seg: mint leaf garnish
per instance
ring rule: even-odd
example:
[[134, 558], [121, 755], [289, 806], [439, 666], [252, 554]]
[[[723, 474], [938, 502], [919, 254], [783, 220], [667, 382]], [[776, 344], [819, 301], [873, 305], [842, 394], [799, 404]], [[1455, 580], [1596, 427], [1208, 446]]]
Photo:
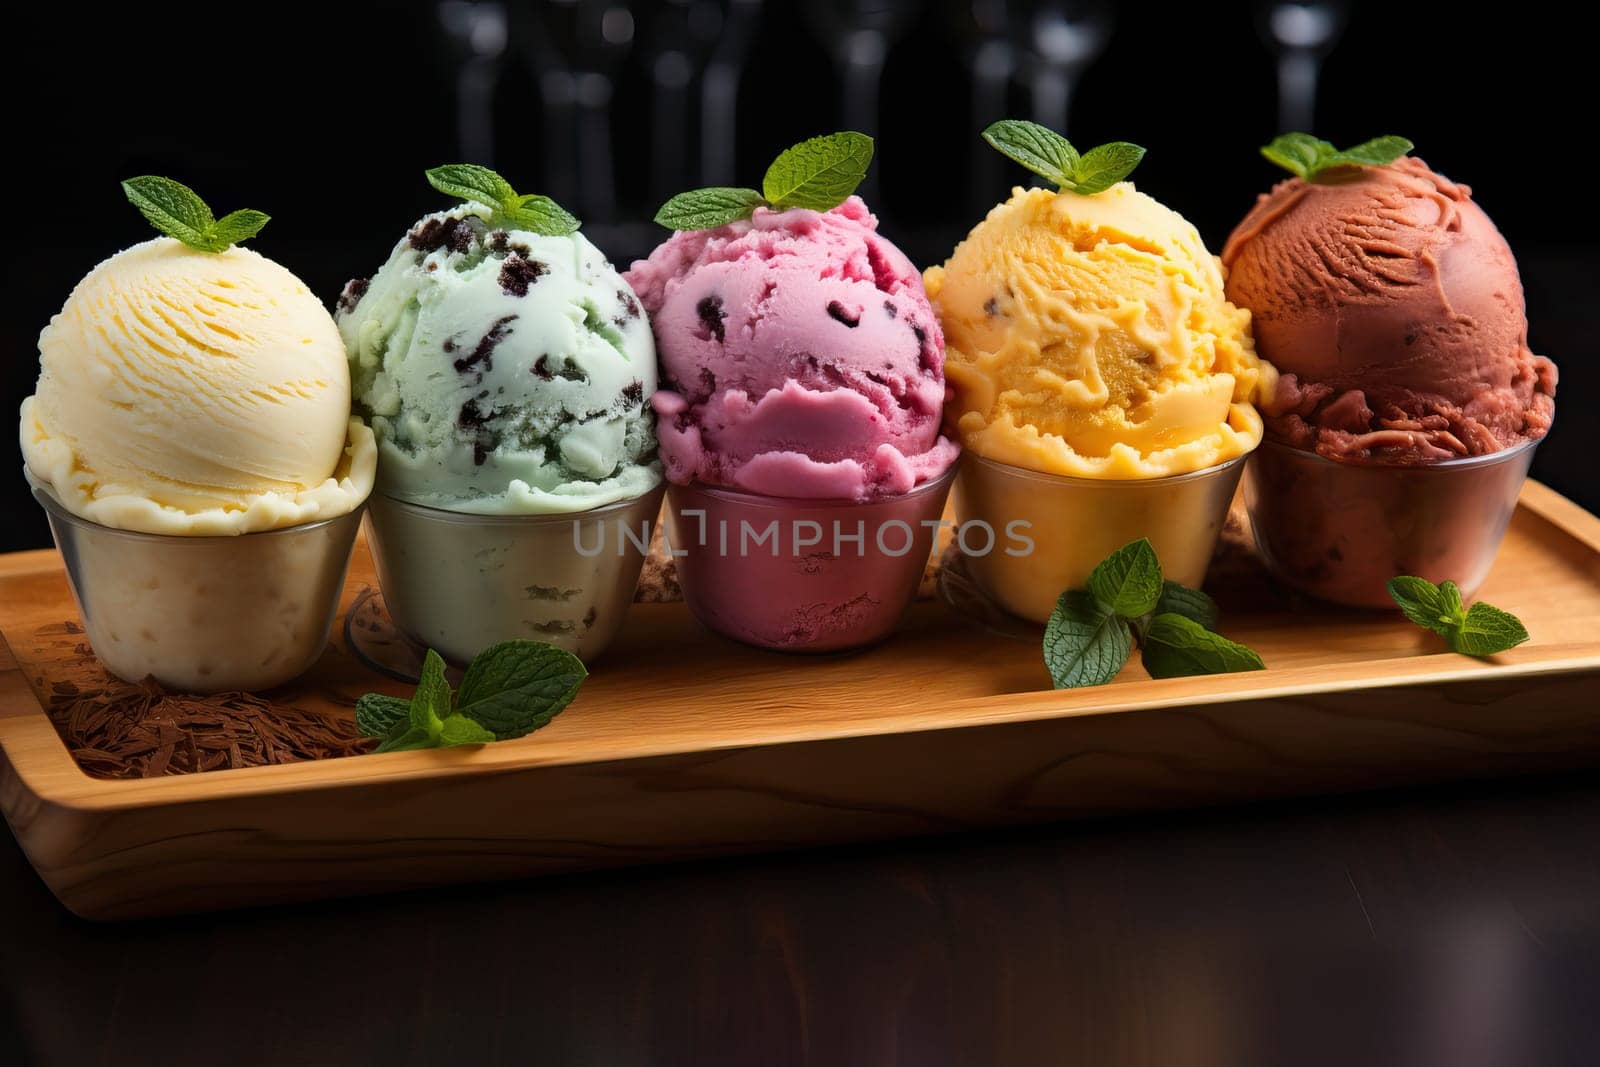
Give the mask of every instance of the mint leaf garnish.
[[865, 175], [875, 150], [872, 138], [866, 135], [848, 131], [811, 138], [782, 152], [765, 173], [762, 192], [742, 187], [706, 187], [674, 195], [658, 211], [653, 220], [664, 227], [682, 231], [708, 229], [751, 217], [756, 208], [764, 206], [777, 210], [803, 208], [821, 212], [831, 210], [853, 194]]
[[712, 228], [750, 217], [756, 207], [767, 203], [762, 194], [753, 189], [726, 187], [708, 187], [678, 194], [667, 201], [656, 213], [653, 221], [664, 227], [676, 230], [695, 230]]
[[1086, 589], [1067, 590], [1060, 597], [1045, 630], [1043, 649], [1045, 662], [1056, 689], [1103, 684], [1114, 679], [1126, 662], [1137, 639], [1144, 666], [1153, 678], [1264, 669], [1258, 653], [1213, 632], [1218, 614], [1216, 603], [1205, 593], [1163, 578], [1157, 554], [1148, 539], [1142, 538], [1116, 550], [1090, 573]]
[[[1388, 592], [1407, 619], [1447, 638], [1465, 618], [1457, 589], [1454, 598], [1448, 595], [1443, 587], [1416, 576], [1397, 576], [1387, 583]], [[1455, 583], [1446, 583], [1455, 590]]]
[[1391, 135], [1381, 136], [1343, 150], [1336, 149], [1331, 143], [1301, 132], [1281, 134], [1259, 151], [1271, 162], [1308, 181], [1316, 181], [1321, 175], [1340, 168], [1389, 164], [1410, 152], [1415, 146], [1407, 138]]
[[831, 210], [849, 197], [864, 178], [874, 153], [874, 143], [871, 137], [857, 132], [846, 131], [812, 138], [783, 151], [765, 172], [762, 190], [765, 199], [774, 207], [780, 209], [799, 207], [819, 211]]
[[359, 730], [363, 736], [386, 738], [398, 724], [409, 721], [410, 702], [402, 698], [376, 693], [368, 693], [358, 699], [356, 707], [356, 717]]
[[1083, 154], [1079, 163], [1072, 173], [1073, 191], [1083, 195], [1091, 195], [1104, 191], [1123, 179], [1139, 165], [1147, 151], [1143, 147], [1127, 142], [1111, 142], [1094, 148]]
[[200, 251], [219, 253], [256, 235], [269, 222], [269, 215], [248, 209], [231, 212], [220, 221], [215, 219], [209, 206], [188, 186], [166, 177], [147, 175], [126, 179], [121, 185], [126, 197], [158, 231]]
[[224, 248], [230, 245], [238, 244], [256, 235], [269, 222], [269, 216], [253, 209], [238, 209], [216, 221], [210, 232], [210, 238]]
[[1302, 178], [1308, 178], [1317, 170], [1320, 161], [1337, 153], [1337, 149], [1330, 143], [1304, 133], [1292, 132], [1280, 135], [1259, 150], [1264, 158]]
[[1043, 643], [1043, 655], [1055, 688], [1073, 688], [1104, 684], [1112, 680], [1126, 662], [1132, 648], [1132, 639], [1128, 623], [1115, 613], [1105, 610], [1089, 592], [1081, 590], [1069, 590], [1061, 595], [1046, 628]]
[[1260, 656], [1252, 650], [1213, 632], [1191, 619], [1175, 613], [1154, 615], [1141, 635], [1141, 659], [1148, 673], [1154, 678], [1164, 678], [1258, 670], [1265, 669]]
[[383, 738], [377, 753], [484, 743], [522, 736], [545, 725], [570, 703], [588, 672], [574, 654], [547, 644], [525, 640], [514, 640], [494, 645], [480, 653], [466, 670], [459, 694], [453, 696], [445, 672], [445, 663], [436, 651], [427, 650], [416, 690], [409, 701], [371, 692], [357, 700], [357, 725], [364, 736]]
[[1023, 120], [1000, 120], [987, 127], [982, 134], [983, 139], [1000, 152], [1030, 171], [1060, 187], [1068, 185], [1080, 160], [1080, 155], [1066, 138], [1039, 124]]
[[1008, 119], [995, 122], [985, 129], [982, 136], [993, 147], [1009, 158], [1058, 187], [1061, 191], [1092, 195], [1102, 192], [1124, 179], [1138, 166], [1145, 154], [1145, 148], [1128, 142], [1110, 142], [1080, 154], [1067, 139], [1047, 127], [1029, 121]]
[[408, 720], [411, 727], [425, 729], [432, 735], [436, 734], [440, 721], [451, 713], [452, 703], [451, 689], [445, 675], [445, 662], [435, 650], [427, 649], [418, 683], [410, 704]]
[[1510, 613], [1483, 602], [1473, 603], [1451, 643], [1454, 650], [1463, 654], [1479, 657], [1491, 655], [1509, 649], [1527, 641], [1530, 635], [1520, 620]]
[[491, 169], [473, 164], [444, 164], [426, 171], [427, 180], [437, 190], [451, 196], [488, 207], [492, 212], [487, 221], [490, 226], [517, 229], [548, 236], [564, 236], [580, 229], [580, 221], [548, 197], [537, 194], [518, 194], [504, 178]]
[[1387, 165], [1411, 152], [1415, 145], [1408, 139], [1392, 135], [1384, 135], [1334, 153], [1332, 165]]
[[462, 681], [458, 709], [491, 731], [500, 740], [520, 737], [545, 725], [572, 701], [588, 672], [580, 660], [572, 653], [548, 644], [525, 640], [513, 640], [494, 645], [480, 653], [469, 667]]
[[468, 744], [478, 744], [492, 742], [497, 740], [494, 734], [472, 719], [463, 714], [455, 714], [443, 719], [439, 732], [439, 743], [441, 747], [451, 747]]
[[1153, 547], [1147, 538], [1142, 538], [1115, 551], [1092, 571], [1088, 579], [1088, 589], [1106, 609], [1126, 618], [1137, 618], [1154, 610], [1163, 588], [1163, 580], [1159, 563]]
[[1209, 630], [1215, 630], [1219, 617], [1219, 610], [1214, 600], [1201, 590], [1189, 588], [1171, 580], [1164, 580], [1162, 591], [1154, 610], [1156, 615], [1170, 613], [1188, 618]]
[[1519, 619], [1510, 613], [1483, 602], [1464, 607], [1459, 588], [1452, 580], [1436, 584], [1415, 576], [1397, 576], [1387, 583], [1388, 592], [1407, 619], [1442, 636], [1451, 650], [1465, 655], [1483, 657], [1507, 650], [1528, 640], [1530, 635]]
[[580, 226], [579, 220], [550, 198], [539, 194], [527, 194], [517, 198], [515, 206], [506, 209], [505, 218], [513, 227], [537, 234], [560, 236], [577, 231]]
[[403, 724], [374, 751], [380, 753], [417, 750], [425, 748], [436, 747], [438, 740], [426, 728], [416, 727], [407, 727]]

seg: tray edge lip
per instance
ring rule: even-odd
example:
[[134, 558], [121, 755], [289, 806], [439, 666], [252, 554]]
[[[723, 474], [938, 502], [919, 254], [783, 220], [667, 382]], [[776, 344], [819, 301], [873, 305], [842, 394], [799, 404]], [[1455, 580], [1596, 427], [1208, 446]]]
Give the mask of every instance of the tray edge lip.
[[[149, 808], [202, 804], [223, 799], [328, 793], [396, 782], [452, 782], [470, 775], [523, 773], [686, 756], [999, 726], [1024, 726], [1031, 723], [1117, 714], [1160, 712], [1373, 690], [1439, 685], [1463, 685], [1492, 678], [1508, 680], [1593, 675], [1600, 679], [1600, 641], [1579, 646], [1580, 653], [1560, 660], [1490, 666], [1472, 663], [1450, 669], [1408, 673], [1370, 685], [1360, 680], [1331, 683], [1294, 682], [1244, 693], [1225, 690], [1181, 697], [1177, 694], [1120, 701], [1111, 706], [1027, 707], [980, 719], [923, 721], [904, 729], [910, 713], [823, 732], [792, 731], [789, 735], [613, 754], [598, 758], [563, 756], [519, 758], [502, 753], [494, 763], [479, 767], [462, 766], [476, 754], [465, 751], [393, 753], [376, 758], [395, 765], [387, 771], [371, 766], [358, 777], [331, 777], [326, 781], [279, 782], [286, 770], [298, 778], [305, 773], [306, 764], [243, 768], [229, 776], [225, 790], [218, 790], [200, 774], [136, 780], [98, 779], [84, 773], [63, 749], [62, 755], [75, 773], [100, 791], [90, 795], [46, 785], [43, 789], [24, 772], [5, 745], [5, 730], [0, 727], [0, 747], [12, 772], [31, 797], [64, 813], [94, 817]], [[1434, 663], [1447, 659], [1467, 659], [1444, 653], [1388, 661]], [[1034, 702], [1079, 690], [1022, 694]], [[335, 768], [351, 757], [307, 763]], [[976, 699], [947, 705], [945, 710], [970, 709]], [[1180, 680], [1140, 681], [1138, 685], [1161, 685]], [[174, 793], [152, 801], [145, 793]]]

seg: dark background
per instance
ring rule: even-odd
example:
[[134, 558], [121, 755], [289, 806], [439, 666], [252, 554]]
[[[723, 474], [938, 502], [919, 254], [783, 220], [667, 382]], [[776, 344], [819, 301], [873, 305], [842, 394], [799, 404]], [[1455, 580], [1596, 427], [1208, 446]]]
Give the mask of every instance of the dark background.
[[[36, 335], [79, 278], [98, 260], [150, 234], [116, 184], [134, 173], [165, 173], [193, 185], [219, 210], [255, 206], [274, 218], [253, 247], [291, 267], [331, 303], [346, 277], [371, 273], [411, 221], [442, 201], [423, 181], [424, 168], [471, 152], [501, 168], [521, 190], [545, 190], [567, 201], [612, 260], [625, 265], [661, 234], [646, 222], [672, 186], [702, 184], [704, 171], [670, 165], [673, 153], [699, 158], [698, 124], [664, 116], [651, 73], [668, 43], [685, 34], [685, 4], [508, 3], [503, 47], [469, 72], [462, 64], [468, 51], [432, 3], [236, 6], [225, 20], [152, 16], [147, 5], [30, 5], [11, 27], [6, 93], [16, 203], [8, 220], [0, 409], [13, 413], [36, 379]], [[1556, 358], [1561, 370], [1557, 425], [1536, 459], [1535, 474], [1595, 510], [1600, 492], [1585, 463], [1600, 450], [1600, 376], [1590, 315], [1594, 232], [1581, 213], [1583, 173], [1561, 150], [1593, 101], [1588, 45], [1556, 5], [1518, 4], [1480, 22], [1430, 4], [1356, 3], [1323, 69], [1315, 129], [1340, 145], [1387, 131], [1411, 136], [1429, 164], [1470, 185], [1519, 255], [1527, 288], [1533, 349]], [[1256, 4], [1122, 4], [1114, 10], [1108, 46], [1089, 66], [1073, 99], [1068, 132], [1081, 145], [1128, 138], [1151, 148], [1136, 182], [1193, 220], [1213, 249], [1276, 173], [1255, 152], [1277, 130], [1276, 72]], [[885, 230], [919, 265], [938, 261], [1022, 173], [1003, 164], [980, 189], [983, 116], [971, 115], [968, 64], [979, 35], [977, 15], [1004, 22], [1006, 3], [894, 3], [877, 128], [879, 193], [872, 202]], [[733, 182], [754, 185], [775, 152], [806, 135], [869, 121], [842, 99], [832, 31], [816, 15], [852, 5], [768, 3], [742, 32]], [[589, 79], [551, 75], [588, 65], [616, 85], [608, 121], [614, 164], [574, 165], [575, 154], [595, 151], [550, 98]], [[0, 480], [0, 550], [48, 544], [48, 532], [18, 473]], [[486, 134], [460, 128], [458, 83], [482, 84], [493, 116]], [[601, 45], [597, 22], [609, 12], [629, 12], [630, 33], [621, 45]], [[717, 34], [687, 48], [692, 95]], [[1009, 113], [1030, 114], [1025, 66], [1013, 84]]]
[[[1280, 1064], [1555, 1065], [1596, 1063], [1600, 966], [1600, 784], [1591, 773], [1568, 780], [1503, 783], [1062, 827], [108, 926], [80, 922], [55, 904], [8, 836], [0, 842], [0, 1063], [252, 1063], [893, 1064]], [[649, 75], [676, 10], [634, 3], [635, 45], [602, 56], [614, 75], [614, 210], [572, 159], [579, 137], [544, 105], [577, 12], [571, 6], [510, 4], [505, 50], [480, 71], [492, 102], [488, 150], [466, 151], [457, 98], [462, 52], [431, 3], [94, 7], [59, 1], [7, 17], [5, 79], [11, 188], [0, 377], [6, 419], [33, 386], [37, 332], [93, 263], [150, 233], [116, 188], [118, 178], [155, 171], [190, 182], [220, 210], [252, 205], [275, 216], [254, 247], [288, 265], [330, 301], [347, 276], [371, 272], [412, 219], [441, 203], [421, 178], [424, 167], [469, 155], [502, 168], [518, 187], [561, 196], [618, 263], [646, 250], [655, 233], [645, 222], [670, 186], [672, 146], [699, 155], [697, 130], [666, 123]], [[1537, 457], [1536, 474], [1597, 510], [1596, 338], [1590, 322], [1594, 244], [1586, 174], [1562, 154], [1587, 136], [1594, 62], [1587, 36], [1557, 5], [1515, 4], [1477, 22], [1441, 4], [1358, 3], [1324, 67], [1316, 130], [1340, 144], [1386, 131], [1410, 136], [1431, 165], [1471, 185], [1520, 255], [1536, 348], [1561, 363], [1557, 426]], [[1129, 138], [1152, 148], [1137, 183], [1193, 219], [1213, 248], [1275, 174], [1254, 151], [1277, 130], [1275, 68], [1253, 5], [1121, 4], [1107, 50], [1085, 72], [1068, 128], [1079, 144]], [[980, 117], [967, 104], [974, 5], [926, 0], [890, 47], [877, 125], [883, 229], [921, 264], [938, 260], [1020, 174], [974, 183]], [[780, 147], [845, 123], [832, 54], [799, 4], [766, 3], [744, 54], [735, 137], [737, 182], [752, 185]], [[0, 551], [49, 543], [12, 458], [12, 474], [0, 479]], [[1030, 114], [1020, 78], [1007, 111]]]

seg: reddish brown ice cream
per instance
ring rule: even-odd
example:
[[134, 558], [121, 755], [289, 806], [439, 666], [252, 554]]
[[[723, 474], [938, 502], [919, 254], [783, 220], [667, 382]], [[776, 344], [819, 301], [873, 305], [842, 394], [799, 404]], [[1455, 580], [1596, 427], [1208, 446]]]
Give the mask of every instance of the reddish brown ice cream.
[[1296, 178], [1275, 185], [1234, 230], [1223, 251], [1229, 301], [1252, 312], [1256, 351], [1280, 371], [1278, 390], [1261, 404], [1269, 437], [1337, 459], [1416, 465], [1495, 452], [1544, 435], [1552, 420], [1557, 373], [1553, 363], [1529, 350], [1523, 289], [1511, 250], [1490, 219], [1470, 198], [1470, 190], [1431, 171], [1420, 159], [1406, 157], [1389, 166], [1354, 168], [1345, 176], [1311, 182]]

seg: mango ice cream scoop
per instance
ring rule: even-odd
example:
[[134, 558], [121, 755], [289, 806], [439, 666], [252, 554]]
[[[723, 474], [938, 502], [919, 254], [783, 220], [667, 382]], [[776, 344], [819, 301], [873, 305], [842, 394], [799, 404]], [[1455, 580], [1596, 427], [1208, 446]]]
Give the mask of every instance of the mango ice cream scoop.
[[[1222, 266], [1183, 217], [1122, 181], [1094, 194], [1019, 187], [960, 243], [944, 266], [927, 269], [925, 283], [944, 328], [949, 396], [944, 417], [969, 457], [956, 482], [956, 509], [960, 522], [986, 524], [998, 546], [968, 554], [967, 565], [981, 591], [1007, 611], [1036, 621], [1047, 620], [1061, 592], [1082, 586], [1092, 568], [1117, 548], [1141, 537], [1150, 537], [1167, 577], [1195, 587], [1203, 578], [1245, 455], [1260, 443], [1264, 427], [1253, 403], [1276, 375], [1254, 352], [1248, 314], [1226, 300]], [[966, 537], [962, 544], [984, 546], [987, 538]]]

